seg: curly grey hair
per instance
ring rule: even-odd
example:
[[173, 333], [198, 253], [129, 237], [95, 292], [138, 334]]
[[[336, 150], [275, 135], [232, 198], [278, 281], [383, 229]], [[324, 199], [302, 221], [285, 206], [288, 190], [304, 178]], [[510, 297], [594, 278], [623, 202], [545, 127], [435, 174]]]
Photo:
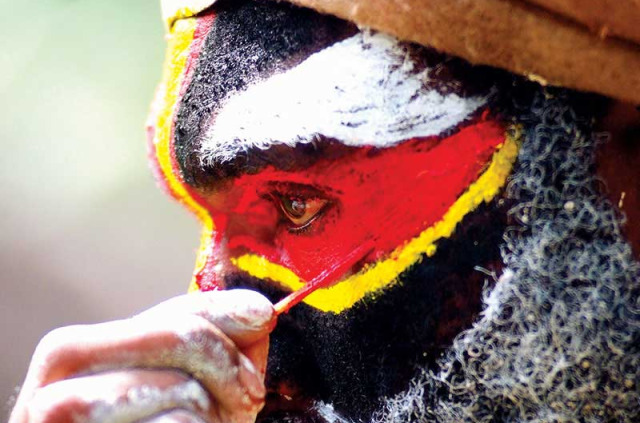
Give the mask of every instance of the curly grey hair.
[[461, 333], [441, 360], [436, 371], [423, 370], [407, 391], [386, 401], [384, 408], [373, 417], [375, 422], [640, 422], [640, 269], [621, 233], [623, 218], [602, 194], [602, 186], [594, 171], [595, 150], [600, 138], [591, 131], [592, 115], [581, 111], [566, 91], [541, 90], [517, 120], [524, 125], [525, 135], [516, 168], [505, 194], [516, 203], [509, 213], [519, 223], [506, 231], [501, 251], [506, 268], [496, 284], [485, 292], [483, 311], [473, 327]]

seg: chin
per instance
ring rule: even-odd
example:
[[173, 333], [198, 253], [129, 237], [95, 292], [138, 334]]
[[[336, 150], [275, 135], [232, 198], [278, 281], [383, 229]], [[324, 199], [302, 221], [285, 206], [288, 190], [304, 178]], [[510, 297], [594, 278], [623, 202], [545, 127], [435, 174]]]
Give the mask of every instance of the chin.
[[256, 423], [334, 423], [349, 422], [350, 420], [336, 412], [333, 406], [319, 401], [311, 401], [297, 400], [293, 398], [286, 398], [277, 394], [271, 394], [267, 396], [265, 407], [258, 416]]

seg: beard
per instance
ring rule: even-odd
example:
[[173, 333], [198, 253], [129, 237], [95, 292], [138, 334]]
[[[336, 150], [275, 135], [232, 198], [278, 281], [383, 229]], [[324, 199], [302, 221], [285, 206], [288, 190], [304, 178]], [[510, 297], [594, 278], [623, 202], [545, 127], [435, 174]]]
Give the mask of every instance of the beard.
[[[399, 394], [425, 368], [433, 369], [436, 362], [458, 333], [469, 327], [480, 311], [482, 292], [486, 274], [476, 269], [480, 264], [485, 272], [500, 272], [501, 266], [499, 246], [506, 228], [507, 204], [502, 200], [481, 206], [465, 217], [452, 236], [439, 242], [436, 253], [405, 270], [387, 289], [370, 294], [350, 308], [338, 314], [323, 312], [303, 303], [296, 306], [287, 314], [281, 315], [270, 339], [266, 384], [270, 392], [265, 409], [259, 418], [259, 422], [323, 422], [344, 419], [351, 421], [367, 421], [381, 406], [383, 399]], [[263, 293], [274, 303], [288, 294], [270, 282], [239, 273], [225, 276], [225, 288], [250, 288]], [[283, 397], [286, 391], [293, 401]]]
[[[594, 171], [595, 148], [599, 141], [591, 133], [592, 112], [581, 97], [574, 100], [566, 91], [537, 91], [524, 107], [510, 111], [525, 131], [517, 164], [502, 199], [483, 206], [466, 217], [451, 238], [439, 242], [437, 253], [406, 270], [391, 288], [372, 294], [342, 314], [322, 313], [302, 303], [281, 318], [272, 336], [266, 383], [271, 392], [281, 392], [283, 386], [295, 388], [288, 408], [270, 400], [258, 420], [264, 422], [449, 422], [598, 421], [634, 422], [640, 420], [640, 269], [621, 233], [622, 218], [605, 198]], [[286, 294], [265, 281], [233, 274], [227, 280], [227, 287], [250, 287], [264, 293], [274, 302]], [[502, 276], [487, 280], [477, 267], [481, 266]]]
[[590, 128], [593, 115], [571, 104], [567, 92], [538, 93], [518, 120], [525, 126], [525, 137], [516, 168], [505, 193], [516, 204], [508, 213], [520, 223], [507, 229], [501, 251], [505, 268], [496, 285], [484, 293], [483, 310], [474, 325], [460, 334], [434, 369], [425, 368], [405, 392], [388, 399], [372, 420], [381, 423], [404, 421], [419, 422], [630, 422], [640, 421], [640, 272], [629, 245], [621, 234], [622, 218], [601, 192], [602, 186], [595, 175], [594, 158], [597, 141]]

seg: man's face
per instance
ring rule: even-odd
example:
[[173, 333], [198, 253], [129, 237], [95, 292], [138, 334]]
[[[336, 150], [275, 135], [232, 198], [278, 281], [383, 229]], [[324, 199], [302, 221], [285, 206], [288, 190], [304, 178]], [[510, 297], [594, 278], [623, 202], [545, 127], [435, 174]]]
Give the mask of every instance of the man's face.
[[[302, 281], [312, 281], [361, 245], [367, 243], [371, 246], [339, 280], [361, 273], [361, 278], [369, 277], [366, 271], [391, 259], [393, 252], [401, 253], [405, 245], [441, 220], [460, 196], [483, 173], [497, 149], [504, 143], [504, 129], [499, 123], [483, 121], [470, 123], [451, 136], [410, 140], [392, 148], [380, 149], [373, 147], [347, 147], [338, 143], [331, 144], [310, 154], [321, 156], [305, 169], [287, 172], [268, 165], [256, 173], [238, 176], [211, 190], [200, 189], [216, 226], [215, 256], [219, 266], [217, 277], [240, 270], [255, 274], [255, 257], [289, 270]], [[326, 311], [340, 312], [364, 297], [371, 290], [346, 282], [332, 295], [324, 293], [324, 297], [310, 300], [313, 305]], [[287, 281], [271, 275], [272, 281], [283, 288], [295, 289], [297, 285], [288, 286]], [[280, 153], [295, 161], [295, 154], [287, 148]]]
[[493, 115], [489, 98], [491, 83], [475, 81], [471, 70], [440, 55], [379, 34], [358, 31], [349, 24], [310, 12], [276, 4], [246, 3], [225, 8], [199, 19], [184, 80], [176, 113], [173, 147], [174, 165], [181, 172], [189, 192], [212, 223], [204, 243], [204, 258], [196, 276], [200, 289], [244, 287], [259, 290], [275, 302], [336, 266], [355, 249], [367, 246], [326, 288], [316, 291], [283, 317], [272, 335], [266, 383], [270, 392], [263, 419], [276, 419], [290, 411], [314, 419], [323, 403], [349, 418], [366, 418], [378, 408], [383, 398], [405, 390], [422, 365], [432, 362], [457, 333], [469, 324], [479, 307], [482, 277], [473, 266], [499, 269], [498, 242], [505, 221], [494, 198], [505, 182], [517, 153], [517, 141]]
[[192, 288], [203, 290], [243, 287], [258, 290], [274, 302], [329, 273], [329, 286], [315, 291], [279, 319], [272, 334], [266, 375], [267, 403], [259, 421], [467, 421], [638, 421], [638, 267], [621, 235], [619, 215], [601, 195], [592, 170], [595, 143], [591, 136], [594, 108], [589, 99], [558, 90], [548, 90], [463, 63], [377, 33], [361, 31], [348, 23], [276, 2], [218, 2], [211, 13], [177, 22], [171, 35], [166, 78], [161, 88], [151, 150], [166, 189], [200, 216], [205, 228]]
[[246, 2], [200, 18], [190, 56], [176, 113], [173, 147], [174, 166], [187, 183], [186, 188], [212, 223], [203, 245], [203, 259], [196, 275], [199, 289], [246, 287], [260, 291], [275, 302], [335, 267], [354, 250], [367, 246], [327, 287], [314, 292], [288, 314], [282, 316], [272, 336], [266, 383], [270, 392], [263, 419], [277, 419], [290, 412], [313, 420], [330, 406], [348, 418], [368, 418], [385, 398], [406, 389], [424, 365], [431, 365], [456, 334], [469, 325], [478, 310], [483, 277], [474, 266], [500, 270], [498, 244], [506, 221], [496, 197], [505, 183], [518, 150], [516, 136], [492, 113], [491, 84], [475, 78], [482, 74], [445, 57], [380, 34], [358, 32], [350, 24], [283, 5]]

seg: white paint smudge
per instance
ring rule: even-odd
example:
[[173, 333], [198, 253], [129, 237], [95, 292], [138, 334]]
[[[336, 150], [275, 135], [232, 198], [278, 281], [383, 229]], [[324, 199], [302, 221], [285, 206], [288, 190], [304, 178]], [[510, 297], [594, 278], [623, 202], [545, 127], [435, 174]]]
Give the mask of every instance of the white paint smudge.
[[195, 381], [188, 382], [163, 389], [151, 386], [140, 386], [130, 389], [125, 397], [115, 402], [102, 402], [94, 406], [88, 418], [76, 419], [76, 423], [127, 423], [141, 420], [168, 410], [179, 408], [199, 413], [206, 412], [210, 407], [210, 402], [206, 391]]
[[231, 96], [206, 132], [202, 145], [201, 156], [205, 164], [215, 160], [224, 162], [251, 148], [265, 149], [277, 144], [292, 145], [312, 142], [320, 135], [338, 140], [349, 146], [367, 146], [388, 147], [413, 137], [424, 137], [438, 135], [462, 122], [487, 102], [485, 97], [461, 97], [454, 93], [444, 95], [427, 86], [429, 68], [416, 73], [413, 61], [397, 39], [383, 34], [365, 31], [314, 54], [294, 68], [251, 86], [242, 92]]
[[224, 162], [251, 148], [265, 149], [277, 144], [290, 145], [313, 142], [320, 135], [338, 140], [349, 146], [369, 146], [388, 147], [413, 137], [422, 137], [438, 135], [462, 122], [487, 102], [485, 97], [463, 98], [456, 94], [442, 94], [427, 86], [429, 69], [417, 71], [407, 51], [397, 39], [383, 34], [365, 31], [314, 54], [294, 68], [251, 86], [244, 91], [231, 96], [206, 132], [202, 145], [201, 156], [204, 163], [209, 163], [213, 160]]

